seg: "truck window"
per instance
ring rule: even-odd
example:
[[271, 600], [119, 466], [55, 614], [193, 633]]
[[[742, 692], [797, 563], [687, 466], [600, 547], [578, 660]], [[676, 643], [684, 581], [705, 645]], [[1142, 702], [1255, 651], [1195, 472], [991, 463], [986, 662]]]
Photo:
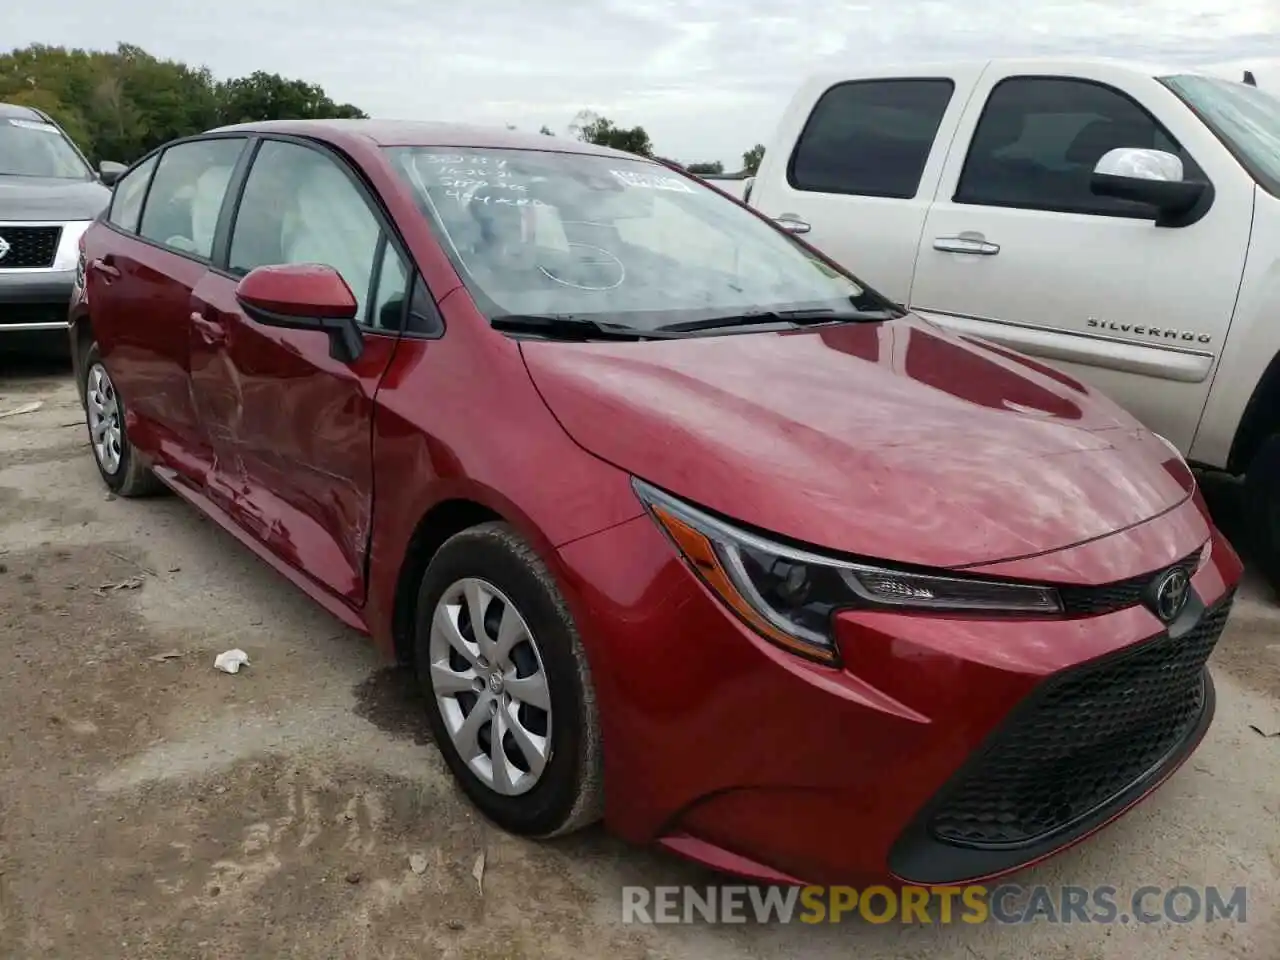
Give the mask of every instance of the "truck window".
[[827, 193], [898, 198], [914, 198], [939, 127], [955, 87], [951, 80], [938, 78], [853, 81], [835, 85], [821, 96], [797, 142], [788, 171], [789, 184], [796, 190]]
[[1185, 178], [1204, 177], [1191, 158], [1145, 109], [1119, 90], [1094, 82], [1066, 78], [1017, 77], [1004, 80], [993, 89], [978, 123], [954, 199], [955, 203], [1013, 207], [1108, 216], [1148, 218], [1155, 214], [1149, 205], [1094, 195], [1089, 187], [1096, 162], [1108, 151], [1122, 146], [1164, 150], [1182, 158]]

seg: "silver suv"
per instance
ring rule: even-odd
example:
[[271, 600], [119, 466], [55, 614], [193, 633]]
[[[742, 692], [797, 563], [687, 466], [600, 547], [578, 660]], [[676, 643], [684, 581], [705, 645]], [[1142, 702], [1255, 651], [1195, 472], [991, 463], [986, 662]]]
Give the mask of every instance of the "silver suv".
[[65, 344], [68, 306], [76, 274], [79, 238], [110, 200], [110, 186], [127, 168], [120, 163], [103, 162], [96, 174], [81, 151], [48, 115], [26, 106], [0, 103], [0, 352], [5, 352], [8, 340], [26, 333], [50, 332]]

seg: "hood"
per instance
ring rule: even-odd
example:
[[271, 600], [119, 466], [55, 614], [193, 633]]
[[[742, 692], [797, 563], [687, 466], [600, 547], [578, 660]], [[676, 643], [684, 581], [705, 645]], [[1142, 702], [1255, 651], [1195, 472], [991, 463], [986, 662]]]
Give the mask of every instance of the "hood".
[[665, 341], [573, 344], [522, 340], [521, 348], [534, 383], [565, 430], [587, 451], [666, 490], [745, 525], [841, 553], [935, 567], [955, 567], [1017, 558], [1071, 546], [1138, 524], [1186, 500], [1194, 486], [1190, 473], [1168, 446], [1108, 400], [1066, 375], [1027, 358], [941, 331], [916, 317], [795, 332], [730, 335]]
[[96, 181], [0, 175], [0, 221], [57, 221], [92, 220], [106, 207], [111, 197], [111, 190]]

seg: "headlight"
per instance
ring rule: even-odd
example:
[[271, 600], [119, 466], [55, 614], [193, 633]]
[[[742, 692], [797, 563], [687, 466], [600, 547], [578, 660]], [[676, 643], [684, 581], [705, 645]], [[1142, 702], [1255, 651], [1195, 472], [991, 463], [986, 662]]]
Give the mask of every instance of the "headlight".
[[764, 637], [792, 651], [832, 664], [839, 658], [832, 635], [832, 613], [852, 607], [906, 608], [937, 611], [978, 611], [1012, 614], [1047, 615], [1063, 611], [1055, 589], [1036, 585], [914, 572], [846, 562], [775, 542], [732, 526], [636, 478], [632, 482], [637, 494], [692, 568], [732, 611]]
[[63, 224], [52, 269], [57, 270], [72, 270], [76, 268], [79, 255], [79, 241], [93, 221], [71, 221]]

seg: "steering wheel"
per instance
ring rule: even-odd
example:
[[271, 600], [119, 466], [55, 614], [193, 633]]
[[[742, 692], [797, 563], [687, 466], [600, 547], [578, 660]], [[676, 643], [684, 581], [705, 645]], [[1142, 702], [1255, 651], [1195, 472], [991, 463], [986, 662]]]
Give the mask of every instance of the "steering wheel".
[[593, 244], [570, 241], [567, 246], [571, 249], [590, 251], [586, 256], [579, 254], [573, 261], [574, 266], [603, 267], [611, 273], [616, 273], [616, 278], [607, 283], [593, 285], [579, 282], [558, 276], [546, 267], [538, 264], [538, 270], [549, 279], [564, 286], [584, 291], [603, 292], [617, 288], [624, 282], [626, 275], [626, 268], [620, 259], [608, 250]]

